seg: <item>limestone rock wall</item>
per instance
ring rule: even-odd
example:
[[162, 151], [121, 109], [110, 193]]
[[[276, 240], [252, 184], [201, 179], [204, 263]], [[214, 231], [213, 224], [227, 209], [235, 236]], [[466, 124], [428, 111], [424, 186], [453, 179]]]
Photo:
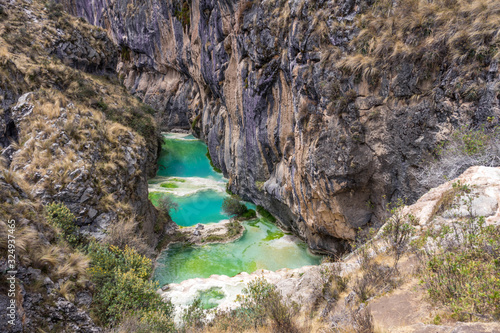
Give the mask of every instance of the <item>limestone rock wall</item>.
[[[384, 216], [386, 203], [401, 196], [415, 201], [418, 185], [411, 175], [424, 155], [458, 126], [484, 123], [488, 117], [499, 115], [497, 66], [492, 62], [476, 79], [468, 79], [458, 67], [444, 66], [424, 82], [419, 79], [420, 65], [402, 60], [397, 66], [380, 74], [380, 79], [374, 86], [363, 76], [343, 72], [328, 60], [330, 54], [350, 54], [349, 41], [360, 32], [353, 22], [357, 14], [370, 8], [373, 2], [365, 0], [319, 1], [279, 0], [259, 1], [209, 0], [175, 1], [93, 0], [62, 0], [68, 11], [106, 29], [121, 48], [121, 61], [118, 66], [125, 86], [159, 111], [157, 116], [164, 130], [176, 127], [189, 128], [207, 142], [213, 162], [229, 177], [231, 190], [271, 211], [282, 224], [306, 239], [312, 249], [334, 252], [342, 249], [343, 240], [353, 239], [360, 228], [379, 225]], [[479, 79], [484, 88], [476, 100], [472, 101], [463, 98], [454, 90], [458, 83], [466, 86]], [[328, 14], [318, 19], [320, 12]]]

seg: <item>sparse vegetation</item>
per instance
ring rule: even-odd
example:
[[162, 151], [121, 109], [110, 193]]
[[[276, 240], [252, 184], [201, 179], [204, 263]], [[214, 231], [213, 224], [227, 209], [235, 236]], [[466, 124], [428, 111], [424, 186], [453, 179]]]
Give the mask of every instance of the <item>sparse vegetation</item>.
[[449, 225], [442, 225], [439, 231], [430, 235], [438, 246], [432, 250], [426, 252], [426, 266], [421, 275], [431, 300], [450, 309], [455, 319], [460, 321], [495, 320], [500, 320], [500, 231], [497, 225], [486, 225], [483, 217], [475, 215], [471, 208], [474, 197], [468, 187], [461, 184], [461, 191], [457, 191], [452, 204], [449, 209], [466, 206], [469, 212], [466, 218], [459, 217]]
[[260, 215], [267, 220], [273, 223], [277, 222], [276, 221], [276, 218], [269, 212], [263, 207], [259, 205], [256, 208], [258, 214]]
[[163, 195], [158, 199], [157, 204], [157, 208], [162, 211], [168, 214], [173, 210], [178, 210], [178, 205], [175, 201], [174, 203], [172, 196], [168, 195]]
[[382, 236], [389, 247], [389, 251], [393, 255], [394, 261], [394, 269], [397, 269], [397, 265], [402, 255], [407, 251], [411, 238], [414, 233], [414, 225], [418, 224], [413, 215], [403, 213], [404, 204], [402, 199], [399, 199], [392, 209], [389, 209], [391, 216], [386, 222], [383, 228]]
[[242, 231], [243, 227], [238, 221], [232, 221], [227, 224], [227, 230], [225, 234], [223, 235], [214, 235], [216, 234], [209, 235], [203, 240], [206, 242], [216, 242], [225, 241], [233, 238], [237, 235]]
[[[156, 292], [158, 285], [148, 280], [153, 270], [151, 260], [139, 254], [134, 250], [127, 246], [122, 250], [115, 246], [108, 246], [92, 242], [88, 248], [91, 264], [89, 271], [91, 279], [95, 286], [93, 313], [103, 324], [113, 326], [119, 323], [127, 313], [138, 315], [146, 321], [154, 321], [151, 315], [156, 314], [164, 325], [165, 318], [171, 318], [172, 304], [163, 301]], [[170, 326], [173, 330], [173, 325], [170, 320]]]
[[301, 332], [301, 329], [294, 320], [298, 312], [298, 304], [286, 300], [280, 293], [275, 286], [263, 278], [258, 278], [249, 283], [243, 292], [245, 294], [239, 296], [241, 307], [231, 311], [220, 311], [216, 312], [214, 320], [209, 325], [220, 331], [235, 331], [256, 330], [262, 327], [267, 327], [274, 332], [287, 333]]
[[215, 171], [219, 173], [222, 173], [222, 170], [217, 167], [213, 164], [212, 157], [211, 159], [210, 153], [207, 148], [207, 152], [206, 155], [209, 160], [209, 162], [211, 166], [214, 170]]
[[500, 57], [498, 47], [500, 43], [497, 23], [500, 17], [500, 8], [495, 0], [482, 1], [476, 0], [472, 1], [458, 0], [453, 1], [443, 0], [430, 2], [423, 0], [405, 0], [395, 5], [391, 0], [383, 0], [369, 7], [363, 14], [358, 16], [356, 24], [362, 31], [349, 43], [356, 53], [341, 60], [340, 66], [352, 72], [362, 74], [365, 78], [376, 77], [383, 71], [392, 69], [405, 62], [419, 64], [419, 75], [424, 78], [437, 71], [445, 63], [466, 66], [483, 66]]
[[448, 141], [442, 143], [437, 149], [435, 158], [430, 158], [427, 163], [423, 163], [422, 168], [414, 172], [414, 176], [424, 188], [429, 189], [454, 178], [458, 176], [471, 166], [480, 165], [493, 167], [500, 165], [500, 129], [498, 126], [491, 129], [487, 129], [483, 127], [477, 128], [471, 128], [463, 127], [455, 131], [450, 137]]
[[178, 188], [179, 186], [173, 182], [167, 182], [169, 183], [164, 183], [160, 184], [160, 187], [165, 188]]
[[175, 11], [175, 16], [181, 23], [183, 27], [189, 29], [190, 25], [190, 6], [188, 1], [184, 0]]

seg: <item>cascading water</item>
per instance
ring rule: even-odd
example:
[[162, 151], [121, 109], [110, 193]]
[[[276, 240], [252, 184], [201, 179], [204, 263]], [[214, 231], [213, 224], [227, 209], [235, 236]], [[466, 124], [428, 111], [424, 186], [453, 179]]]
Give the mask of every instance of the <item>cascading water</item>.
[[[195, 278], [209, 278], [212, 274], [234, 276], [242, 272], [251, 273], [262, 268], [273, 271], [283, 268], [294, 268], [318, 264], [322, 257], [311, 254], [304, 243], [294, 236], [285, 234], [272, 223], [262, 218], [242, 223], [245, 231], [242, 237], [234, 242], [196, 246], [180, 244], [173, 244], [158, 257], [154, 277], [161, 285], [176, 283]], [[159, 170], [157, 176], [149, 182], [150, 197], [154, 205], [162, 196], [169, 195], [179, 206], [178, 211], [171, 212], [172, 219], [180, 226], [192, 226], [200, 223], [205, 224], [222, 222], [229, 218], [222, 210], [222, 201], [229, 195], [225, 192], [227, 181], [222, 175], [214, 171], [206, 155], [207, 149], [205, 144], [191, 135], [173, 133], [165, 135], [159, 162]], [[223, 300], [224, 291], [217, 291], [219, 298], [211, 303], [207, 301], [207, 304], [218, 304]], [[195, 294], [203, 296], [212, 292], [200, 290]], [[185, 304], [185, 300], [171, 300], [176, 304]], [[248, 208], [256, 208], [251, 204], [247, 203]]]

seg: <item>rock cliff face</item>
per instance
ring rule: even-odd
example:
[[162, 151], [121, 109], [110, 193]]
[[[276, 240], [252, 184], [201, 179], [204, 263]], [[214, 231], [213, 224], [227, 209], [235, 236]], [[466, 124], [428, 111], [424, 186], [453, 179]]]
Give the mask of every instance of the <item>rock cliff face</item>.
[[[458, 126], [485, 123], [499, 114], [497, 61], [489, 55], [473, 71], [466, 60], [455, 58], [432, 47], [417, 59], [413, 52], [401, 57], [397, 45], [370, 66], [364, 47], [379, 50], [373, 41], [362, 43], [368, 29], [378, 29], [363, 23], [363, 18], [376, 12], [373, 1], [353, 0], [331, 1], [271, 0], [267, 1], [199, 0], [187, 1], [61, 0], [68, 11], [106, 29], [121, 48], [121, 62], [117, 65], [126, 87], [156, 109], [163, 130], [177, 127], [192, 128], [208, 145], [213, 162], [229, 177], [231, 190], [271, 211], [286, 226], [305, 238], [313, 249], [334, 252], [342, 249], [342, 240], [354, 239], [358, 228], [379, 224], [383, 218], [385, 203], [399, 197], [415, 199], [418, 185], [412, 175], [423, 156]], [[415, 44], [409, 38], [420, 31], [418, 25], [400, 38], [408, 48]], [[432, 67], [422, 65], [431, 54], [434, 58]]]

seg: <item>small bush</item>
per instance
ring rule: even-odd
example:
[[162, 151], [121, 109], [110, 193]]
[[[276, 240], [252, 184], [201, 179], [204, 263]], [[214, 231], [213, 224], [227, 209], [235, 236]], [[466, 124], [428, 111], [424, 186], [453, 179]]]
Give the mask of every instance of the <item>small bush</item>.
[[241, 224], [235, 221], [231, 222], [230, 222], [228, 226], [228, 230], [226, 236], [228, 237], [232, 237], [239, 233], [242, 228]]
[[333, 318], [332, 327], [334, 332], [344, 332], [367, 333], [371, 333], [375, 332], [375, 329], [373, 321], [373, 317], [370, 312], [363, 303], [358, 307], [350, 308], [346, 308], [336, 314]]
[[112, 326], [117, 325], [127, 313], [137, 314], [143, 320], [151, 324], [155, 322], [159, 325], [171, 327], [172, 306], [170, 302], [164, 302], [156, 291], [158, 287], [157, 283], [149, 281], [152, 271], [152, 261], [127, 246], [122, 250], [115, 246], [107, 246], [92, 242], [87, 249], [91, 259], [90, 276], [95, 288], [92, 311], [102, 324]]
[[361, 302], [365, 302], [372, 297], [390, 290], [397, 286], [397, 282], [395, 279], [395, 270], [387, 266], [371, 262], [363, 269], [361, 277], [356, 280], [353, 287]]
[[245, 220], [256, 218], [256, 211], [252, 209], [247, 209], [247, 211], [240, 216], [240, 219]]
[[322, 284], [321, 294], [318, 296], [323, 298], [327, 303], [321, 314], [321, 317], [326, 317], [331, 311], [338, 300], [341, 294], [347, 289], [349, 281], [349, 276], [341, 276], [341, 269], [339, 265], [334, 264], [330, 266], [325, 266], [323, 265], [320, 271]]
[[197, 330], [201, 329], [205, 326], [206, 316], [206, 312], [203, 308], [201, 299], [197, 298], [190, 306], [183, 311], [182, 317], [184, 325], [184, 328], [191, 328]]
[[131, 59], [131, 55], [129, 46], [123, 45], [121, 47], [121, 59], [124, 61], [130, 61]]
[[275, 286], [263, 278], [258, 278], [249, 283], [247, 287], [243, 291], [245, 295], [239, 298], [243, 312], [247, 315], [254, 324], [255, 329], [259, 326], [263, 326], [268, 318], [271, 320], [271, 324], [273, 331], [278, 332], [289, 333], [298, 332], [298, 329], [293, 319], [298, 312], [298, 305], [295, 303], [290, 303], [284, 300], [282, 296], [277, 290]]
[[157, 202], [157, 208], [167, 214], [168, 214], [173, 210], [177, 211], [178, 209], [178, 204], [173, 201], [172, 196], [168, 195], [167, 195], [160, 197]]
[[228, 215], [231, 216], [235, 216], [239, 217], [244, 215], [248, 210], [248, 208], [243, 204], [236, 198], [236, 197], [232, 196], [224, 199], [222, 206], [223, 211]]
[[183, 1], [180, 8], [175, 11], [175, 16], [181, 23], [185, 28], [189, 28], [190, 24], [190, 9], [189, 4], [187, 1]]
[[390, 251], [393, 255], [394, 259], [394, 268], [397, 269], [397, 265], [401, 257], [406, 251], [410, 242], [411, 238], [414, 233], [414, 229], [413, 225], [416, 224], [415, 217], [410, 214], [403, 214], [402, 211], [404, 205], [402, 200], [400, 198], [395, 206], [389, 210], [391, 217], [386, 222], [383, 228], [382, 236], [388, 245]]
[[81, 236], [78, 234], [78, 230], [75, 224], [75, 217], [69, 209], [62, 203], [55, 203], [55, 202], [45, 206], [45, 215], [46, 219], [50, 224], [54, 226], [60, 230], [59, 237], [63, 240], [68, 242], [71, 246], [75, 246], [79, 244], [81, 240]]
[[[500, 320], [500, 230], [498, 226], [492, 225], [486, 226], [483, 217], [474, 216], [471, 207], [472, 197], [469, 193], [464, 199], [459, 199], [457, 206], [465, 203], [469, 208], [470, 217], [454, 222], [450, 226], [446, 225], [442, 226], [441, 231], [433, 236], [438, 246], [436, 250], [428, 254], [428, 258], [426, 262], [426, 268], [423, 272], [423, 281], [432, 300], [449, 307], [456, 319], [462, 321], [487, 320]], [[457, 195], [461, 196], [468, 191], [460, 191]]]
[[349, 282], [349, 276], [342, 276], [340, 266], [333, 264], [335, 265], [329, 266], [323, 266], [320, 272], [323, 284], [322, 293], [323, 297], [327, 300], [335, 299], [336, 300], [339, 298], [340, 294], [346, 290]]

